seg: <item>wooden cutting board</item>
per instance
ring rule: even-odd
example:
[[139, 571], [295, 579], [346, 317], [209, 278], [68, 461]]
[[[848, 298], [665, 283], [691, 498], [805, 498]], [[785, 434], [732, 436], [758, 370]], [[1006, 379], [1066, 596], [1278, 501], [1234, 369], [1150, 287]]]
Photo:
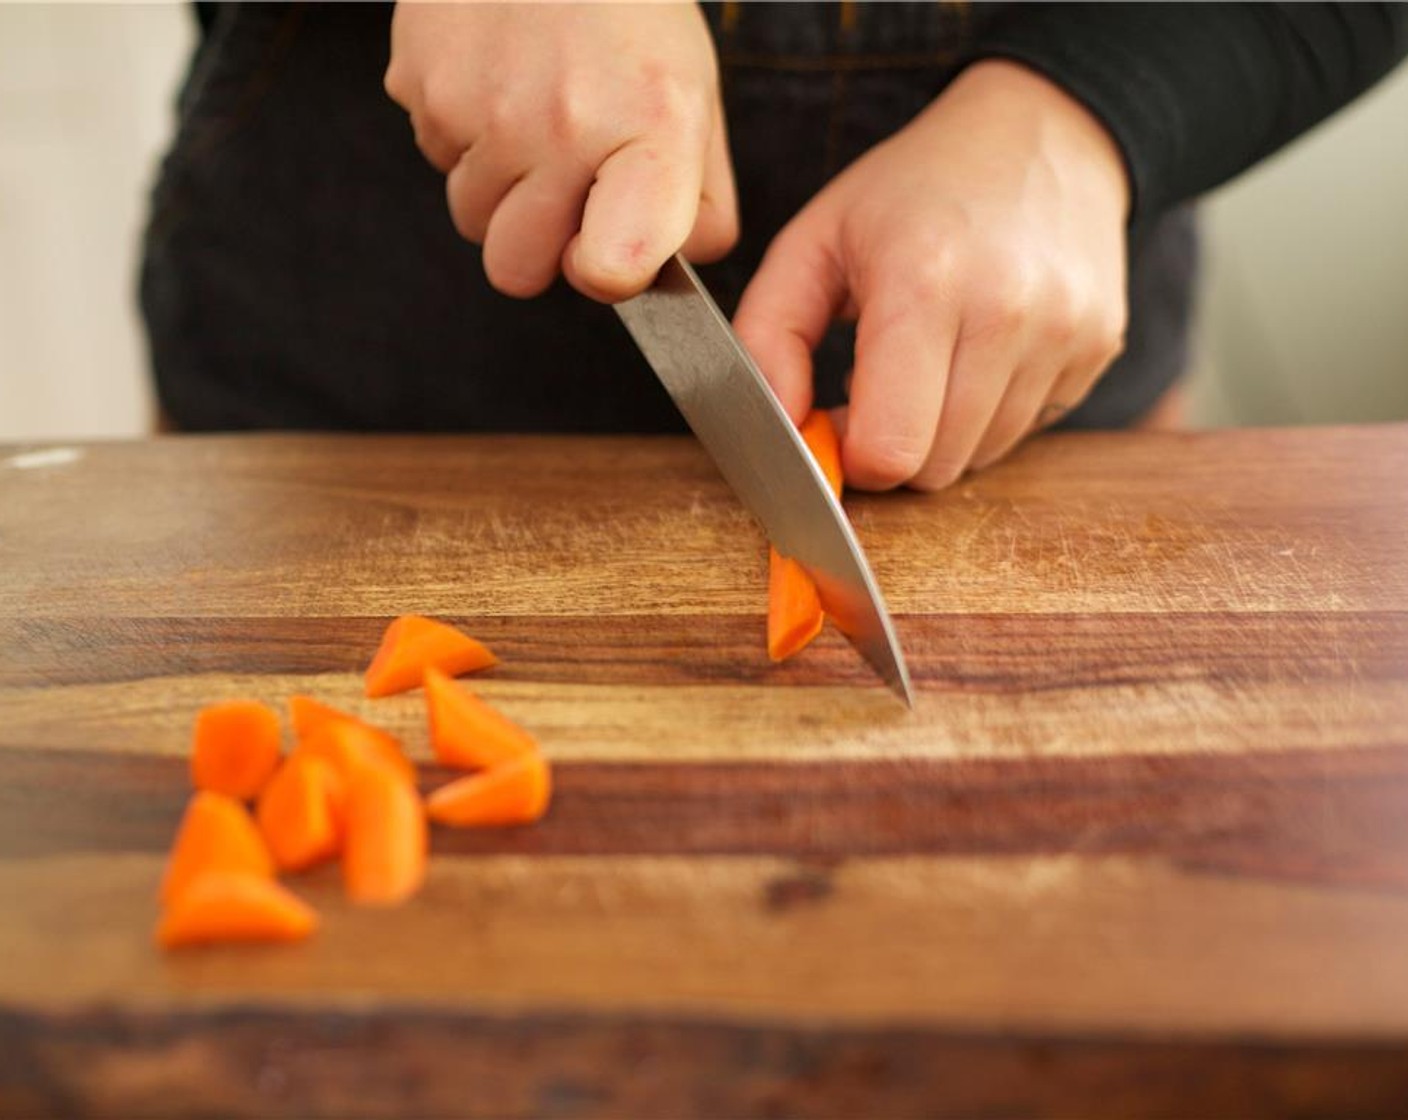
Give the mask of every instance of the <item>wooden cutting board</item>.
[[[1408, 426], [1325, 430], [1052, 436], [943, 495], [848, 496], [847, 504], [894, 614], [920, 696], [907, 713], [834, 632], [781, 668], [764, 657], [764, 541], [693, 443], [675, 439], [234, 437], [0, 450], [0, 1112], [11, 1115], [870, 1115], [1403, 1114], [1408, 1105]], [[502, 656], [479, 691], [537, 733], [556, 767], [551, 817], [532, 829], [437, 834], [427, 889], [392, 913], [350, 908], [330, 867], [296, 881], [325, 923], [306, 945], [158, 955], [149, 942], [162, 859], [188, 792], [184, 754], [194, 711], [219, 697], [312, 694], [390, 727], [427, 760], [420, 696], [364, 702], [358, 676], [389, 617], [413, 611], [460, 623]]]

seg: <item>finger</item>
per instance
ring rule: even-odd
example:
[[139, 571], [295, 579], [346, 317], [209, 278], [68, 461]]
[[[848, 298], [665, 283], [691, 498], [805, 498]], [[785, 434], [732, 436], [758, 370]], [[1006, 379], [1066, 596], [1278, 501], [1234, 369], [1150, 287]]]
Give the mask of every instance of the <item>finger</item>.
[[735, 184], [727, 140], [726, 126], [721, 109], [716, 108], [715, 118], [704, 160], [700, 205], [694, 226], [683, 247], [684, 256], [691, 261], [708, 262], [720, 259], [730, 251], [738, 240], [739, 226]]
[[1030, 362], [1019, 368], [1007, 388], [993, 416], [972, 455], [973, 469], [981, 469], [1005, 457], [1031, 430], [1043, 408], [1051, 402], [1052, 390], [1062, 370], [1059, 359], [1054, 363], [1048, 360]]
[[829, 248], [826, 221], [803, 215], [781, 231], [770, 245], [758, 269], [744, 291], [734, 319], [735, 330], [795, 424], [804, 420], [813, 399], [813, 353], [846, 297], [846, 281], [842, 269]]
[[970, 329], [960, 334], [940, 421], [927, 459], [910, 483], [917, 489], [932, 491], [944, 488], [957, 480], [970, 465], [974, 451], [987, 429], [1026, 352], [1026, 333], [1017, 321], [1004, 315], [993, 318], [979, 314]]
[[945, 280], [914, 283], [911, 277], [898, 272], [877, 287], [873, 299], [861, 299], [856, 341], [856, 363], [850, 394], [843, 458], [847, 482], [860, 489], [889, 489], [911, 480], [926, 462], [944, 406], [958, 325], [951, 309], [956, 304]]
[[700, 203], [703, 169], [703, 144], [679, 142], [664, 143], [655, 138], [630, 141], [601, 163], [587, 197], [580, 231], [564, 255], [564, 270], [570, 282], [585, 294], [605, 302], [615, 302], [637, 294], [649, 284], [665, 260], [681, 248], [694, 225]]
[[969, 467], [974, 452], [992, 420], [1014, 376], [1036, 348], [1032, 344], [1039, 324], [1036, 274], [1022, 268], [990, 268], [969, 275], [964, 286], [962, 323], [957, 339], [948, 390], [929, 456], [910, 483], [918, 489], [933, 491], [951, 485]]
[[449, 173], [446, 183], [447, 202], [454, 225], [462, 237], [477, 244], [483, 244], [490, 219], [496, 207], [528, 169], [500, 156], [487, 141], [472, 146], [462, 154]]
[[1031, 431], [1039, 431], [1059, 422], [1082, 403], [1123, 348], [1123, 333], [1122, 320], [1117, 318], [1114, 324], [1101, 331], [1097, 330], [1082, 356], [1068, 364], [1055, 381], [1047, 397], [1031, 424]]
[[542, 293], [557, 276], [564, 250], [578, 229], [590, 178], [588, 173], [566, 166], [534, 169], [512, 186], [494, 208], [485, 232], [483, 258], [486, 274], [493, 287], [510, 297], [527, 298]]
[[458, 143], [438, 130], [412, 117], [411, 122], [416, 146], [429, 163], [442, 173], [448, 174], [457, 164], [465, 149]]

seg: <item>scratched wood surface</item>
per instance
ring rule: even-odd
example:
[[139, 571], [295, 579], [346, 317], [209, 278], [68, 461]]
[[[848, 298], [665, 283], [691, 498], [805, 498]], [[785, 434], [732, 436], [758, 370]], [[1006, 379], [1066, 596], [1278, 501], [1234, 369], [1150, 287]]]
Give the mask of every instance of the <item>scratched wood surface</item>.
[[[763, 654], [763, 540], [692, 442], [670, 439], [232, 437], [0, 450], [0, 1114], [223, 1115], [1398, 1115], [1408, 1110], [1408, 426], [1189, 435], [1057, 435], [942, 495], [848, 496], [847, 504], [896, 619], [920, 696], [906, 714], [834, 633], [781, 668]], [[193, 712], [220, 696], [312, 693], [391, 727], [428, 760], [420, 698], [362, 701], [357, 676], [388, 617], [415, 610], [460, 622], [503, 656], [480, 691], [537, 732], [557, 771], [552, 815], [533, 829], [437, 835], [427, 890], [404, 910], [369, 913], [344, 904], [333, 868], [296, 881], [325, 919], [305, 946], [159, 956], [150, 948], [154, 887], [187, 791], [183, 757]]]

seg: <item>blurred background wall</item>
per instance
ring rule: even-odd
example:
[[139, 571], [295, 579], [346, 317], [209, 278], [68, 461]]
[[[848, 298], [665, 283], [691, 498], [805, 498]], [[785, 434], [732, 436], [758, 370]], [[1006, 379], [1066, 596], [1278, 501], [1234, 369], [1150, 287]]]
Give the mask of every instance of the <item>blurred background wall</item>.
[[[136, 250], [148, 187], [171, 122], [171, 101], [193, 39], [192, 15], [184, 5], [0, 5], [0, 440], [129, 436], [148, 431], [150, 410], [134, 296]], [[1214, 196], [1205, 208], [1208, 250], [1201, 356], [1193, 387], [1194, 420], [1203, 424], [1249, 424], [1408, 419], [1408, 70], [1404, 70], [1317, 132]]]

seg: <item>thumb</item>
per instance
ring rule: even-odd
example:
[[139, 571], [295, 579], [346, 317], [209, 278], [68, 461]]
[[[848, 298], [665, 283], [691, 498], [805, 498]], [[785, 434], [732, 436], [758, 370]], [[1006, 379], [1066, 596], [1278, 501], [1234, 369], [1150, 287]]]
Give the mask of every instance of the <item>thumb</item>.
[[783, 229], [772, 243], [742, 297], [734, 321], [735, 330], [794, 422], [801, 424], [813, 401], [813, 352], [846, 299], [846, 280], [823, 223], [804, 214]]

